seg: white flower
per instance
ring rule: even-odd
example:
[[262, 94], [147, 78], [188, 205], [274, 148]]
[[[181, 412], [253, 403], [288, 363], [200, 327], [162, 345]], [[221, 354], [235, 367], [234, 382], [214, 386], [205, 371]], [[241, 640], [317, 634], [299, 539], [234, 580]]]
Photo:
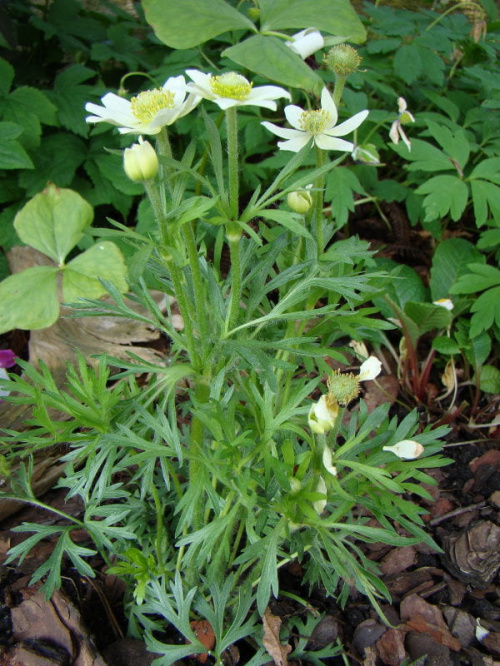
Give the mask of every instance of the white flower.
[[336, 467], [332, 463], [332, 453], [330, 449], [325, 445], [323, 452], [322, 458], [323, 464], [326, 470], [333, 476], [337, 476], [337, 471]]
[[313, 502], [313, 507], [319, 516], [323, 512], [326, 507], [327, 501], [326, 496], [327, 498], [327, 488], [324, 479], [320, 475], [316, 488], [316, 492], [320, 493], [325, 496], [325, 498], [317, 501]]
[[403, 440], [392, 446], [384, 446], [383, 449], [385, 451], [391, 451], [397, 456], [402, 459], [406, 459], [410, 460], [418, 458], [424, 452], [424, 448], [422, 444], [413, 440]]
[[407, 109], [407, 104], [405, 99], [399, 96], [398, 101], [398, 106], [399, 116], [392, 124], [389, 132], [389, 136], [394, 143], [398, 145], [400, 137], [401, 138], [410, 152], [411, 148], [411, 144], [404, 131], [402, 125], [416, 122], [413, 116]]
[[305, 59], [324, 46], [324, 40], [320, 32], [313, 28], [308, 28], [297, 33], [292, 36], [290, 41], [287, 41], [286, 44], [290, 49], [296, 53], [303, 59]]
[[283, 128], [269, 122], [262, 122], [261, 124], [276, 135], [287, 140], [283, 142], [278, 142], [278, 147], [283, 150], [298, 152], [311, 141], [321, 149], [326, 150], [352, 151], [355, 144], [336, 137], [346, 135], [355, 130], [366, 118], [369, 112], [365, 110], [358, 113], [346, 121], [337, 126], [338, 112], [332, 97], [327, 88], [323, 88], [321, 96], [321, 110], [305, 110], [295, 105], [289, 105], [285, 107], [284, 112], [287, 120], [294, 129]]
[[216, 76], [195, 70], [186, 70], [187, 75], [194, 81], [187, 84], [187, 90], [201, 97], [215, 102], [221, 109], [225, 110], [231, 107], [249, 105], [263, 107], [274, 111], [277, 107], [275, 100], [284, 97], [290, 99], [290, 94], [284, 89], [277, 86], [260, 86], [255, 88], [244, 76], [234, 72], [229, 72]]
[[105, 122], [118, 126], [120, 133], [153, 134], [159, 133], [164, 126], [170, 125], [193, 110], [201, 100], [200, 96], [188, 93], [184, 75], [174, 77], [170, 77], [165, 83], [162, 88], [144, 91], [140, 93], [129, 101], [113, 93], [108, 93], [101, 98], [102, 106], [91, 103], [85, 104], [85, 109], [95, 115], [87, 116], [86, 121], [90, 123]]
[[380, 360], [374, 356], [370, 356], [366, 361], [364, 361], [360, 368], [358, 379], [358, 381], [362, 381], [373, 380], [380, 374], [381, 370], [382, 364]]
[[434, 303], [432, 304], [443, 307], [449, 311], [453, 310], [454, 306], [454, 305], [451, 299], [447, 298], [443, 298], [432, 302]]
[[308, 417], [308, 423], [311, 430], [317, 434], [325, 434], [331, 430], [334, 426], [339, 412], [339, 406], [333, 401], [328, 400], [328, 395], [322, 395], [318, 401], [311, 406]]

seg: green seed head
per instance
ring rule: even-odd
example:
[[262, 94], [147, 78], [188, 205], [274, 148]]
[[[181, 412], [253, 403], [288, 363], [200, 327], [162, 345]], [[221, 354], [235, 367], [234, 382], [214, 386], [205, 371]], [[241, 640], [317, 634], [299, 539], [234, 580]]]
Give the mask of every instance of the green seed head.
[[329, 397], [337, 402], [340, 406], [345, 406], [359, 395], [360, 390], [359, 385], [359, 377], [349, 373], [342, 374], [336, 370], [327, 381]]
[[324, 58], [325, 65], [338, 76], [346, 77], [357, 71], [362, 59], [354, 48], [346, 44], [339, 44], [331, 49]]

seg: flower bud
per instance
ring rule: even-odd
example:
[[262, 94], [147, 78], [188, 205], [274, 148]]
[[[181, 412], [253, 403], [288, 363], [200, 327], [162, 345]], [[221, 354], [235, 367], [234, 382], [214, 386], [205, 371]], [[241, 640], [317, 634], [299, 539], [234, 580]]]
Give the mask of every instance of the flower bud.
[[340, 44], [333, 47], [324, 58], [325, 65], [338, 76], [345, 77], [357, 71], [362, 59], [354, 48], [347, 44]]
[[305, 59], [324, 46], [324, 40], [320, 32], [313, 28], [308, 28], [293, 35], [290, 41], [286, 42], [286, 45], [303, 59]]
[[313, 203], [312, 196], [308, 190], [304, 190], [290, 192], [287, 196], [287, 203], [291, 210], [295, 212], [300, 214], [304, 214], [308, 212], [311, 207]]
[[152, 145], [148, 142], [139, 137], [139, 143], [135, 143], [130, 148], [126, 148], [124, 152], [124, 170], [128, 177], [133, 181], [138, 183], [147, 181], [152, 179], [157, 175], [159, 167], [159, 163], [157, 155]]
[[319, 515], [323, 512], [326, 507], [327, 501], [326, 497], [327, 495], [327, 488], [324, 479], [320, 475], [317, 485], [316, 492], [326, 496], [324, 497], [326, 498], [313, 502], [313, 507], [317, 514]]
[[418, 458], [425, 450], [422, 444], [413, 440], [403, 440], [392, 446], [384, 446], [383, 451], [390, 451], [400, 458], [410, 460]]
[[310, 407], [308, 419], [309, 426], [314, 433], [319, 434], [325, 434], [331, 430], [335, 425], [336, 420], [339, 413], [339, 407], [335, 400], [332, 399], [330, 395], [322, 395], [320, 399]]
[[443, 298], [432, 302], [434, 303], [432, 304], [443, 307], [449, 311], [453, 310], [454, 306], [454, 305], [451, 299], [447, 298]]

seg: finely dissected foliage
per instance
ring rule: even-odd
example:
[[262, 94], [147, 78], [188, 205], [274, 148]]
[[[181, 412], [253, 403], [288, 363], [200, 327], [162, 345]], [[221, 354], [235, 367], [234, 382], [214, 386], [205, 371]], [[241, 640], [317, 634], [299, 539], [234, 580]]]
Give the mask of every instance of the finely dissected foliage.
[[[467, 131], [451, 106], [442, 114], [420, 114], [422, 99], [402, 99], [400, 75], [410, 72], [408, 49], [396, 37], [391, 21], [414, 20], [420, 32], [411, 52], [423, 57], [424, 33], [453, 28], [467, 39], [464, 21], [445, 16], [433, 28], [434, 12], [391, 14], [370, 6], [368, 23], [376, 37], [364, 47], [362, 71], [312, 69], [288, 44], [292, 31], [311, 27], [327, 4], [297, 1], [294, 13], [286, 2], [260, 2], [258, 21], [224, 0], [190, 0], [178, 8], [166, 0], [144, 0], [144, 9], [160, 40], [183, 52], [170, 51], [151, 89], [138, 91], [129, 102], [112, 93], [86, 100], [89, 123], [97, 124], [89, 139], [102, 141], [106, 122], [127, 133], [149, 133], [124, 152], [125, 170], [148, 199], [139, 206], [137, 225], [116, 222], [93, 232], [119, 243], [128, 258], [129, 296], [147, 309], [140, 315], [123, 299], [123, 276], [100, 275], [111, 300], [105, 305], [94, 292], [73, 305], [72, 316], [111, 315], [139, 320], [160, 330], [169, 344], [165, 363], [151, 364], [130, 353], [130, 362], [103, 357], [94, 366], [81, 357], [60, 387], [47, 368], [22, 363], [24, 376], [11, 376], [9, 400], [33, 407], [28, 431], [3, 431], [4, 468], [21, 459], [20, 471], [11, 477], [9, 495], [52, 510], [32, 494], [32, 454], [65, 443], [65, 472], [58, 485], [83, 501], [82, 516], [54, 526], [26, 524], [16, 528], [31, 535], [10, 551], [10, 561], [23, 557], [44, 538], [57, 539], [56, 549], [34, 575], [49, 596], [59, 584], [66, 557], [81, 575], [94, 575], [86, 558], [98, 552], [110, 570], [127, 581], [130, 633], [144, 637], [163, 665], [208, 650], [197, 638], [192, 620], [207, 620], [216, 635], [210, 653], [220, 665], [227, 647], [244, 639], [253, 646], [252, 665], [269, 661], [260, 641], [259, 617], [280, 590], [280, 569], [294, 559], [302, 562], [305, 585], [321, 587], [343, 605], [354, 585], [382, 613], [380, 604], [390, 597], [364, 547], [378, 541], [397, 546], [423, 542], [437, 548], [426, 532], [421, 509], [409, 495], [431, 499], [424, 485], [436, 483], [427, 471], [449, 462], [439, 454], [447, 429], [422, 425], [415, 409], [401, 419], [391, 414], [389, 402], [369, 411], [360, 395], [362, 382], [377, 379], [383, 364], [361, 344], [363, 338], [382, 355], [396, 315], [408, 348], [403, 380], [422, 402], [431, 366], [419, 362], [418, 347], [422, 337], [435, 332], [435, 350], [444, 355], [462, 352], [479, 375], [489, 355], [487, 330], [498, 325], [473, 306], [472, 340], [466, 345], [467, 316], [455, 323], [448, 294], [497, 291], [498, 275], [480, 251], [468, 264], [446, 239], [437, 248], [429, 294], [411, 268], [396, 280], [366, 242], [344, 231], [357, 195], [376, 206], [382, 199], [404, 201], [414, 217], [435, 232], [437, 217], [457, 218], [468, 207], [480, 212], [477, 226], [496, 225], [495, 179], [487, 168], [496, 166], [488, 137], [480, 147], [475, 120]], [[434, 193], [418, 178], [432, 153], [436, 172], [460, 192], [456, 200], [434, 206]], [[353, 43], [363, 42], [365, 28], [346, 0], [332, 0]], [[169, 298], [162, 309], [150, 295], [152, 285], [175, 299], [183, 327], [174, 326]], [[378, 181], [377, 163], [394, 148], [394, 178]], [[353, 372], [332, 371], [332, 364], [349, 362], [347, 342], [357, 343]], [[82, 229], [77, 225], [62, 242], [57, 258], [63, 260]], [[337, 24], [325, 22], [326, 47], [339, 43]], [[333, 646], [306, 655], [315, 664], [337, 652]], [[71, 536], [85, 529], [90, 541], [84, 547]], [[168, 625], [186, 642], [162, 636]], [[293, 654], [299, 659], [307, 647], [300, 639]], [[309, 621], [296, 621], [299, 634], [306, 634]], [[182, 32], [186, 12], [197, 19]], [[398, 50], [376, 70], [376, 59]], [[214, 61], [205, 69], [200, 52]], [[275, 146], [273, 133], [286, 140]], [[430, 83], [444, 86], [444, 76]], [[438, 47], [434, 56], [445, 66]]]

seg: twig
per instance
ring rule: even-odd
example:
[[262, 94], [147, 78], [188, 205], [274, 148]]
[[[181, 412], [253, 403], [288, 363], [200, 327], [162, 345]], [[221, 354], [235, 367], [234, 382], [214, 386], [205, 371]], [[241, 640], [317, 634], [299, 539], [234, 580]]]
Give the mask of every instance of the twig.
[[481, 502], [464, 507], [459, 508], [437, 517], [429, 521], [429, 525], [434, 526], [450, 518], [461, 515], [468, 512], [476, 509], [483, 508], [488, 505], [485, 501]]

